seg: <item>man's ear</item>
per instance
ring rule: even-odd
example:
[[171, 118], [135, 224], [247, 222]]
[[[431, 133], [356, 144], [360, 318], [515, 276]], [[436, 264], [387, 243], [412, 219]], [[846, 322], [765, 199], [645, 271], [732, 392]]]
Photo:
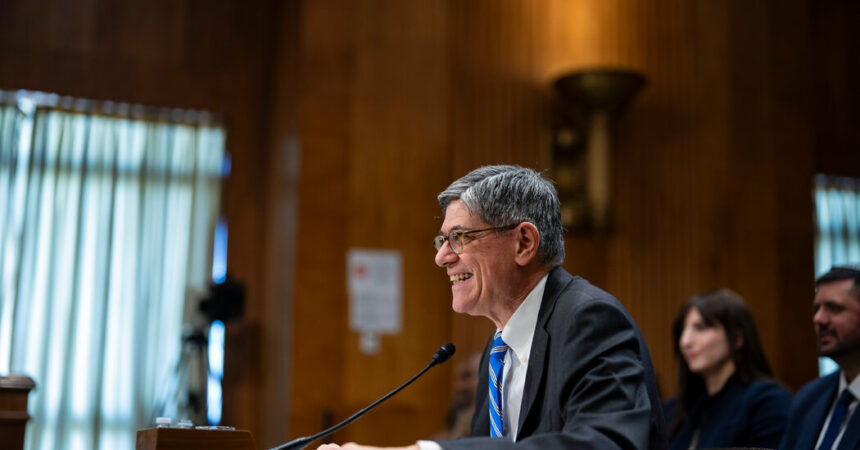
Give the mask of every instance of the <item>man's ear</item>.
[[517, 244], [515, 258], [515, 262], [521, 266], [526, 266], [533, 262], [538, 256], [538, 250], [540, 242], [540, 234], [536, 227], [531, 223], [527, 222], [523, 222], [511, 231], [516, 234], [517, 240]]

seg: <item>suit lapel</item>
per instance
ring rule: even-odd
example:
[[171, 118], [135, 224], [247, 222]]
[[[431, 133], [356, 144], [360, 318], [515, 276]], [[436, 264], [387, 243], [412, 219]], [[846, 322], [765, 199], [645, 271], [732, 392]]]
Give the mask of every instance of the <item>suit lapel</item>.
[[535, 403], [535, 400], [538, 393], [539, 387], [543, 382], [543, 372], [545, 364], [548, 335], [542, 327], [536, 327], [530, 352], [529, 359], [520, 412], [518, 432], [518, 438], [526, 431], [525, 426], [527, 420]]
[[850, 418], [838, 447], [839, 450], [851, 450], [860, 448], [860, 406], [856, 407]]
[[812, 420], [804, 420], [803, 430], [799, 436], [797, 448], [814, 448], [820, 434], [821, 430], [838, 387], [838, 382], [839, 371], [834, 374], [829, 375], [827, 380], [823, 382], [821, 391], [818, 396], [818, 398], [810, 407], [806, 416]]
[[562, 289], [573, 278], [559, 267], [555, 267], [550, 273], [546, 283], [531, 347], [520, 412], [517, 440], [531, 433], [531, 428], [526, 428], [530, 418], [536, 414], [533, 410], [540, 387], [544, 384], [544, 371], [547, 349], [549, 342], [549, 335], [546, 330], [546, 325], [554, 307], [556, 301]]

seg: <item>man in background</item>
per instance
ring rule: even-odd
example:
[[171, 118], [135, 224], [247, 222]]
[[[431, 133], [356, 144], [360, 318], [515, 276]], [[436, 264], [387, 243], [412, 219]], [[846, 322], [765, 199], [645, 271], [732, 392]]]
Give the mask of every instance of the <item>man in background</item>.
[[813, 322], [817, 336], [820, 355], [832, 358], [840, 367], [839, 371], [811, 382], [799, 390], [792, 404], [786, 430], [780, 449], [812, 449], [823, 450], [860, 448], [860, 414], [856, 412], [860, 393], [860, 322], [860, 266], [838, 266], [816, 279], [816, 289], [813, 306]]
[[478, 378], [479, 366], [482, 354], [476, 352], [459, 361], [455, 370], [455, 378], [452, 395], [446, 414], [445, 422], [446, 428], [432, 436], [430, 440], [450, 440], [468, 436], [472, 417], [474, 412], [474, 407]]
[[[408, 449], [576, 448], [581, 449], [662, 449], [667, 447], [663, 419], [650, 356], [638, 328], [631, 316], [613, 296], [560, 268], [565, 256], [559, 199], [552, 183], [534, 170], [515, 166], [486, 166], [473, 171], [452, 184], [438, 196], [444, 218], [439, 235], [434, 240], [436, 264], [444, 269], [451, 283], [452, 305], [455, 312], [487, 317], [497, 328], [486, 347], [480, 363], [476, 400], [469, 438], [444, 441], [420, 441]], [[354, 443], [343, 448], [365, 448]], [[330, 445], [319, 448], [333, 449], [339, 446]]]

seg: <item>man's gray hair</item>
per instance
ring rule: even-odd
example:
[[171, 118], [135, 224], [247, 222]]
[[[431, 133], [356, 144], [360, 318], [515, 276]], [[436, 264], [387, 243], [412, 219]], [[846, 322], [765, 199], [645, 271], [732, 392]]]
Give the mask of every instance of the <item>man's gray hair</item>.
[[559, 266], [564, 260], [564, 242], [559, 199], [553, 183], [538, 172], [531, 169], [510, 165], [497, 165], [478, 168], [449, 185], [437, 198], [442, 208], [443, 218], [449, 204], [456, 200], [461, 200], [468, 210], [493, 227], [498, 227], [525, 222], [530, 222], [536, 227], [540, 236], [539, 251], [540, 263], [549, 266]]

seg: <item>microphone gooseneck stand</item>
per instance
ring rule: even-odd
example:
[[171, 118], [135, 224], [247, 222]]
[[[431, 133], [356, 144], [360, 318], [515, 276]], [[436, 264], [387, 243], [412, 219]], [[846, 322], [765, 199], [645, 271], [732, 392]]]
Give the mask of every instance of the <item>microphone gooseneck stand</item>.
[[455, 352], [455, 345], [448, 343], [439, 348], [432, 357], [430, 363], [419, 372], [403, 384], [379, 399], [338, 424], [311, 436], [302, 437], [273, 448], [269, 450], [278, 450], [301, 449], [316, 440], [329, 435], [341, 429], [363, 415], [376, 406], [405, 388], [431, 368], [448, 360]]

